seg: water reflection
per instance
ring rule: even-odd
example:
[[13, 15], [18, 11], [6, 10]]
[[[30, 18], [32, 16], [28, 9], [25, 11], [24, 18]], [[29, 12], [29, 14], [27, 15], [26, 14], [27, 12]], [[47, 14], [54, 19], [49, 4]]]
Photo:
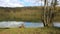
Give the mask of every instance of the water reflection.
[[31, 22], [25, 22], [25, 24], [24, 24], [26, 28], [33, 28], [40, 27], [44, 27], [43, 23], [41, 22], [35, 22], [37, 23]]
[[13, 28], [20, 27], [23, 23], [26, 28], [28, 27], [32, 28], [30, 27], [34, 28], [39, 27], [44, 27], [42, 22], [32, 23], [34, 22], [21, 22], [11, 21], [7, 21], [9, 22], [3, 21], [5, 22], [0, 22], [0, 28], [7, 28], [5, 27]]
[[[13, 28], [17, 28], [21, 26], [23, 23], [25, 27], [28, 28], [35, 28], [40, 27], [44, 27], [43, 23], [41, 22], [35, 22], [37, 23], [33, 22], [22, 22], [10, 21], [2, 21], [4, 22], [0, 22], [0, 28], [7, 28], [5, 27]], [[56, 27], [60, 27], [60, 22], [53, 22], [53, 26]]]
[[60, 27], [60, 22], [53, 22], [54, 27]]
[[20, 22], [12, 21], [7, 21], [9, 22], [3, 21], [5, 22], [0, 22], [0, 28], [4, 28], [8, 27], [11, 28], [15, 28], [21, 26], [23, 23], [24, 25], [24, 22]]

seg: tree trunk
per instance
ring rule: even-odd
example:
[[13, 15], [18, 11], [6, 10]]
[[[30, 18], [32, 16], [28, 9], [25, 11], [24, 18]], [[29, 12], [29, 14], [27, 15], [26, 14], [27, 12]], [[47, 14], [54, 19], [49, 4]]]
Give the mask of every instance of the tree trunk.
[[45, 2], [44, 5], [45, 3], [44, 7], [44, 11], [43, 18], [43, 22], [44, 26], [52, 27], [53, 26], [52, 22], [53, 18], [52, 14], [53, 15], [52, 11], [49, 9], [48, 4], [48, 0], [43, 1]]

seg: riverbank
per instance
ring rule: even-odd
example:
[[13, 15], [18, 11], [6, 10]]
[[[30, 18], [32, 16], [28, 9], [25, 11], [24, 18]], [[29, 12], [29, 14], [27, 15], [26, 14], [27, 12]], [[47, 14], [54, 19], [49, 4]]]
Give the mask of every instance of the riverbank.
[[51, 27], [53, 28], [49, 27], [50, 28], [45, 27], [43, 28], [19, 28], [7, 29], [0, 29], [0, 34], [60, 34], [60, 29], [59, 28], [55, 28]]

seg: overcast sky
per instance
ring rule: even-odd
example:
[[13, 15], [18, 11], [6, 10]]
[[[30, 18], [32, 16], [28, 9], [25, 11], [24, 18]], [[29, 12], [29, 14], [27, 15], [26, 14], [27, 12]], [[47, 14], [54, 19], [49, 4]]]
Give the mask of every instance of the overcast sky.
[[[40, 0], [0, 0], [0, 6], [7, 7], [19, 7], [30, 6], [43, 6], [44, 4], [44, 2]], [[60, 1], [58, 0], [59, 5], [60, 3]], [[50, 1], [52, 0], [48, 0]]]

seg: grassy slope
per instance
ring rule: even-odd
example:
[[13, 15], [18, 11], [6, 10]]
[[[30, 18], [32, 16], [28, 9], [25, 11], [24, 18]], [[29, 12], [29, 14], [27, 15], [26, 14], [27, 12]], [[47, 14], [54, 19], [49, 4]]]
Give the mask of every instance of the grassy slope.
[[40, 21], [41, 19], [40, 15], [41, 17], [41, 14], [40, 9], [36, 7], [32, 8], [34, 7], [25, 7], [21, 8], [0, 8], [0, 20], [10, 20], [23, 21]]
[[56, 28], [17, 28], [13, 29], [0, 29], [0, 34], [60, 34], [60, 29]]
[[[12, 20], [19, 21], [33, 21], [34, 22], [41, 21], [41, 16], [43, 15], [41, 15], [43, 11], [43, 7], [27, 7], [17, 8], [19, 7], [15, 8], [6, 8], [0, 7], [0, 21], [11, 21], [9, 20], [14, 21]], [[54, 21], [60, 21], [60, 7], [56, 7], [55, 11], [56, 10], [55, 14], [57, 15], [54, 17]]]

